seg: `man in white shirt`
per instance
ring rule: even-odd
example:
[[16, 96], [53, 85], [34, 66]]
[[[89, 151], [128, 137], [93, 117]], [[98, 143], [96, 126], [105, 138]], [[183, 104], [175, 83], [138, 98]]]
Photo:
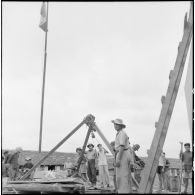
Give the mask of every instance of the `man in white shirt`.
[[98, 159], [99, 175], [101, 186], [102, 188], [107, 187], [111, 186], [110, 185], [109, 176], [108, 165], [106, 155], [106, 153], [109, 153], [101, 146], [103, 145], [99, 144], [97, 146], [99, 150], [97, 154]]
[[129, 138], [126, 133], [123, 129], [126, 127], [121, 119], [116, 119], [111, 121], [114, 125], [114, 127], [117, 132], [115, 140], [116, 161], [115, 163], [116, 169], [116, 180], [118, 193], [131, 193], [132, 191], [132, 180], [130, 166], [131, 160], [132, 162], [131, 155], [129, 149]]

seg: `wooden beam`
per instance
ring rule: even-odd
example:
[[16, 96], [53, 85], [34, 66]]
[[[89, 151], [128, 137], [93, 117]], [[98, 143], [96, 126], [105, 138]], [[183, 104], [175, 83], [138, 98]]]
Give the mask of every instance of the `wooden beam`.
[[139, 191], [139, 193], [151, 193], [151, 191], [155, 176], [159, 158], [163, 147], [167, 132], [169, 124], [173, 110], [181, 79], [187, 54], [189, 49], [190, 42], [192, 37], [192, 22], [193, 24], [192, 17], [192, 3], [191, 5], [188, 23], [186, 25], [186, 20], [185, 18], [184, 27], [184, 34], [179, 46], [178, 53], [174, 69], [170, 77], [170, 80], [166, 96], [162, 103], [163, 103], [158, 123], [152, 143], [150, 149], [149, 156], [147, 160], [146, 165], [141, 175], [141, 181]]
[[78, 162], [78, 164], [76, 172], [78, 173], [80, 168], [81, 163], [83, 159], [85, 151], [89, 138], [91, 131], [91, 127], [89, 127], [85, 140], [83, 146], [81, 156]]
[[87, 116], [83, 121], [72, 130], [67, 136], [63, 139], [49, 152], [39, 161], [24, 175], [18, 180], [20, 180], [24, 179], [31, 174], [32, 171], [36, 169], [39, 165], [41, 165], [42, 162], [46, 159], [59, 148], [62, 144], [76, 132], [82, 125], [86, 123], [86, 120]]
[[105, 144], [108, 148], [114, 157], [115, 154], [110, 144], [106, 138], [96, 124], [94, 124], [94, 127], [93, 127], [96, 132], [97, 130], [97, 132], [101, 138], [104, 142]]
[[37, 184], [30, 183], [28, 184], [9, 184], [8, 187], [13, 188], [17, 191], [20, 192], [47, 192], [51, 193], [58, 192], [68, 193], [73, 192], [77, 189], [84, 190], [84, 185], [78, 184], [61, 184], [57, 183], [53, 184], [43, 184], [35, 183]]

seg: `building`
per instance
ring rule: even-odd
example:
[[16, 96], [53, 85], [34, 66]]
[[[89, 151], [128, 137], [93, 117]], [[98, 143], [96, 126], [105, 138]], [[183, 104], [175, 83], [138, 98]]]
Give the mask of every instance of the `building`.
[[[59, 152], [55, 152], [49, 156], [46, 160], [41, 163], [41, 165], [36, 169], [39, 170], [46, 170], [44, 171], [51, 170], [63, 170], [64, 164], [69, 156], [74, 164], [76, 160], [76, 153], [67, 153]], [[32, 159], [32, 163], [35, 164], [49, 152], [44, 151], [40, 153], [37, 151], [25, 150], [23, 151], [22, 151], [20, 155], [19, 162], [20, 165], [24, 165], [25, 163], [25, 159], [26, 157], [30, 157]], [[168, 159], [170, 163], [170, 168], [176, 175], [177, 171], [181, 168], [180, 160], [179, 159], [169, 158]], [[114, 170], [113, 166], [113, 162], [114, 162], [113, 156], [109, 155], [107, 159], [108, 159], [108, 166], [110, 174], [111, 175], [113, 175]], [[147, 157], [141, 157], [141, 158], [145, 163], [147, 159]]]

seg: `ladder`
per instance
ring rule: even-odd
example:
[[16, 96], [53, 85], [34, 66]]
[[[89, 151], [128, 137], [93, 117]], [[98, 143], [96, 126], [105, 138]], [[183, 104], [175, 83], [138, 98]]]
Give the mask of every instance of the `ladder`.
[[187, 18], [187, 12], [184, 19], [184, 31], [183, 35], [182, 40], [179, 44], [177, 57], [176, 60], [174, 70], [171, 70], [169, 76], [169, 83], [167, 91], [166, 96], [162, 96], [161, 100], [162, 106], [161, 111], [158, 122], [155, 123], [155, 128], [156, 128], [152, 143], [150, 149], [145, 167], [141, 175], [141, 182], [139, 188], [139, 193], [150, 193], [152, 192], [152, 188], [155, 177], [159, 159], [163, 147], [167, 132], [169, 124], [174, 107], [183, 71], [185, 62], [189, 48], [190, 43], [192, 38], [193, 20], [193, 2], [191, 2], [190, 11], [188, 21]]

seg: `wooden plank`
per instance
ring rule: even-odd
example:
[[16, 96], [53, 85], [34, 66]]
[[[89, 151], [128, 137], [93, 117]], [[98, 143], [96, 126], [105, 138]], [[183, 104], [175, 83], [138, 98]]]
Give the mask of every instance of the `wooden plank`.
[[84, 189], [84, 185], [74, 184], [61, 184], [57, 183], [53, 184], [36, 184], [31, 183], [27, 184], [9, 184], [8, 187], [15, 189], [17, 191], [35, 192], [68, 192], [76, 190], [82, 190]]
[[145, 167], [142, 173], [141, 177], [141, 181], [139, 191], [139, 193], [150, 193], [156, 172], [156, 171], [158, 164], [158, 160], [163, 147], [166, 135], [171, 117], [175, 102], [175, 101], [177, 94], [183, 71], [184, 65], [188, 51], [192, 35], [192, 6], [191, 4], [189, 20], [187, 27], [185, 29], [181, 44], [180, 45], [175, 65], [174, 69], [174, 73], [170, 79], [169, 87], [168, 88], [166, 97], [162, 106], [161, 112], [158, 123], [153, 140], [151, 145], [150, 150], [149, 156]]
[[58, 185], [42, 184], [31, 185], [29, 184], [30, 185], [20, 184], [14, 184], [16, 185], [12, 185], [12, 189], [13, 187], [16, 191], [31, 192], [51, 192], [49, 193], [54, 192], [67, 192], [65, 193], [69, 192], [74, 191], [75, 187], [76, 186], [62, 186], [58, 184]]
[[46, 184], [58, 183], [71, 184], [69, 183], [74, 184], [83, 184], [83, 182], [81, 181], [77, 181], [77, 179], [73, 178], [69, 178], [67, 179], [62, 179], [46, 180], [34, 181], [26, 180], [20, 181], [22, 180], [14, 181], [9, 181], [8, 184], [29, 184], [33, 183], [37, 184], [35, 183]]

